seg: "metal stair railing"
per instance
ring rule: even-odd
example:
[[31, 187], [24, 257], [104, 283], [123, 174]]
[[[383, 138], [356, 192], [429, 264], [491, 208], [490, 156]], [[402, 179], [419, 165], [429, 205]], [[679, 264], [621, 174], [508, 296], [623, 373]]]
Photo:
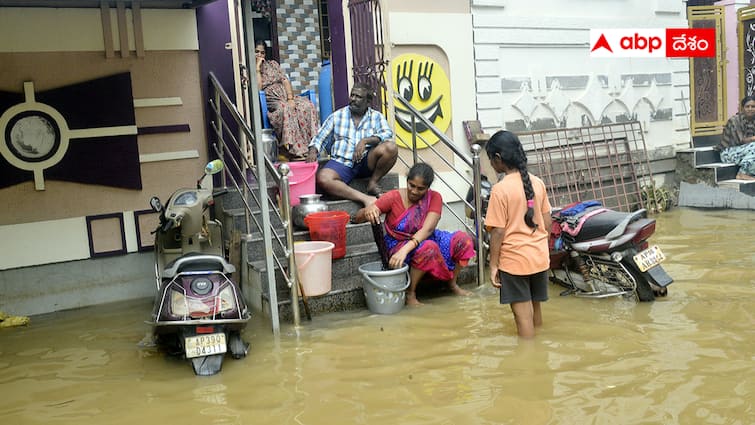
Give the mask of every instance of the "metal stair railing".
[[[481, 286], [484, 282], [484, 262], [486, 257], [485, 253], [487, 247], [484, 241], [481, 212], [482, 204], [479, 194], [481, 190], [481, 173], [480, 152], [482, 148], [475, 143], [472, 147], [472, 157], [470, 158], [456, 147], [450, 139], [406, 100], [396, 92], [392, 91], [393, 97], [411, 114], [411, 141], [408, 142], [397, 136], [404, 145], [411, 146], [413, 163], [421, 162], [427, 162], [422, 156], [417, 146], [417, 138], [421, 139], [428, 148], [423, 150], [433, 154], [442, 161], [461, 178], [466, 185], [464, 189], [473, 188], [474, 198], [474, 205], [469, 204], [465, 196], [460, 195], [454, 186], [439, 174], [435, 176], [474, 213], [474, 222], [473, 227], [468, 224], [466, 219], [461, 217], [449, 207], [447, 201], [443, 201], [446, 208], [467, 231], [475, 235], [477, 242], [477, 283]], [[439, 140], [445, 146], [453, 153], [455, 159], [459, 159], [473, 170], [472, 182], [453, 164], [432, 145], [428, 143], [422, 135], [418, 134], [416, 130], [418, 121], [428, 128]], [[407, 167], [412, 166], [399, 156], [400, 161]]]
[[[219, 159], [223, 160], [227, 168], [222, 175], [222, 185], [226, 188], [228, 179], [241, 196], [245, 212], [246, 233], [242, 238], [242, 266], [240, 271], [242, 279], [246, 278], [248, 267], [247, 243], [251, 241], [252, 225], [262, 235], [266, 252], [271, 254], [265, 256], [267, 274], [268, 294], [273, 333], [277, 335], [280, 330], [274, 263], [280, 271], [290, 291], [294, 323], [297, 327], [300, 321], [297, 282], [296, 266], [293, 251], [293, 223], [291, 212], [289, 181], [289, 167], [284, 163], [277, 168], [264, 152], [263, 141], [252, 130], [222, 87], [214, 73], [210, 72], [209, 76], [210, 96], [209, 102], [213, 113], [211, 124], [216, 140], [212, 146]], [[268, 178], [280, 189], [280, 208], [268, 194]], [[284, 233], [282, 238], [272, 225], [271, 214], [275, 214], [283, 225]], [[246, 177], [248, 173], [252, 174], [258, 183], [259, 195], [255, 194]], [[238, 130], [238, 134], [234, 134], [223, 116], [230, 116]], [[278, 256], [273, 248], [273, 242], [279, 246], [284, 255]], [[253, 164], [247, 159], [248, 146], [252, 149]], [[260, 211], [261, 221], [256, 218], [254, 212], [257, 207]], [[261, 123], [257, 122], [256, 128], [261, 128]]]

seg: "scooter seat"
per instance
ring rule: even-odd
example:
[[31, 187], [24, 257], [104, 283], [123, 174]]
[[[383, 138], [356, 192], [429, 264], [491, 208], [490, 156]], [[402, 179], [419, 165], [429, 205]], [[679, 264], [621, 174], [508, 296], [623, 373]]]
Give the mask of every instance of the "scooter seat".
[[608, 210], [588, 218], [577, 235], [572, 239], [576, 242], [580, 242], [604, 237], [616, 227], [620, 223], [634, 213], [628, 213], [610, 210]]
[[163, 277], [168, 278], [173, 278], [178, 274], [184, 272], [201, 272], [199, 271], [221, 272], [230, 274], [236, 271], [235, 266], [229, 263], [223, 258], [219, 256], [199, 253], [188, 253], [174, 260], [167, 264], [163, 273]]

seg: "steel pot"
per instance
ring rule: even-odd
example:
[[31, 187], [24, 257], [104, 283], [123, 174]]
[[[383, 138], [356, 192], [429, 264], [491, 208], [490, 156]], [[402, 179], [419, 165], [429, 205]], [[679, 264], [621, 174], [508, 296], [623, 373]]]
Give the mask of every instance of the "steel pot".
[[328, 207], [326, 203], [321, 200], [321, 194], [308, 194], [299, 196], [300, 203], [292, 208], [292, 217], [294, 225], [298, 227], [307, 228], [307, 226], [304, 222], [304, 217], [309, 214], [315, 212], [327, 211]]
[[275, 163], [278, 159], [278, 141], [276, 135], [272, 129], [262, 129], [262, 136], [263, 150], [264, 154], [268, 157], [271, 162]]

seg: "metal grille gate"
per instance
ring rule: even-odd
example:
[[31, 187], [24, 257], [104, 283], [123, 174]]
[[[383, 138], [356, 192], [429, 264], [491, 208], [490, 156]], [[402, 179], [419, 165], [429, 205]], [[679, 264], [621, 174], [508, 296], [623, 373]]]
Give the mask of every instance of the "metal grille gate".
[[552, 207], [563, 207], [574, 202], [590, 200], [600, 200], [606, 207], [628, 212], [645, 206], [641, 191], [643, 186], [652, 184], [652, 175], [640, 122], [633, 122], [566, 129], [555, 129], [517, 133], [528, 157], [528, 170], [545, 181]]
[[353, 74], [354, 82], [365, 82], [375, 89], [377, 94], [373, 100], [372, 108], [378, 111], [383, 111], [383, 106], [388, 104], [385, 76], [385, 70], [387, 63], [384, 56], [384, 43], [382, 19], [382, 14], [379, 0], [350, 0], [348, 4], [351, 26], [352, 53], [353, 59]]

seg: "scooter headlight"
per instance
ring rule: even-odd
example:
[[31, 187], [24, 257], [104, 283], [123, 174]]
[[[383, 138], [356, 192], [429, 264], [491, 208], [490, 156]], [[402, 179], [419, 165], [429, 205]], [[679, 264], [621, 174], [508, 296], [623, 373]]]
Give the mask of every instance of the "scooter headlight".
[[195, 293], [199, 295], [206, 295], [212, 290], [213, 286], [212, 281], [204, 277], [200, 277], [193, 280], [190, 285], [191, 290]]
[[221, 312], [233, 309], [236, 305], [234, 294], [232, 287], [229, 285], [220, 292], [219, 297], [220, 302], [219, 303], [219, 307], [218, 312]]

